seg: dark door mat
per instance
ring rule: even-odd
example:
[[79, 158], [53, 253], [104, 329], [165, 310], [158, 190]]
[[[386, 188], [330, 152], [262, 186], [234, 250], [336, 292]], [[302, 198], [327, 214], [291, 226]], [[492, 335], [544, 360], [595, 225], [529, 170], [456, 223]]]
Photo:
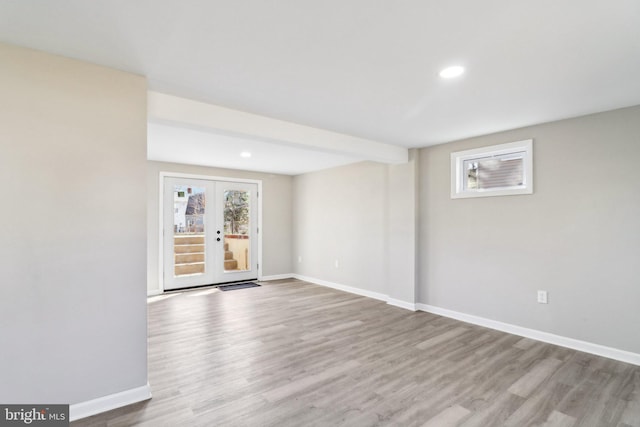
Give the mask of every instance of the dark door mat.
[[253, 282], [244, 282], [246, 283], [242, 283], [225, 285], [218, 286], [218, 289], [222, 291], [227, 291], [241, 289], [256, 287], [262, 286]]

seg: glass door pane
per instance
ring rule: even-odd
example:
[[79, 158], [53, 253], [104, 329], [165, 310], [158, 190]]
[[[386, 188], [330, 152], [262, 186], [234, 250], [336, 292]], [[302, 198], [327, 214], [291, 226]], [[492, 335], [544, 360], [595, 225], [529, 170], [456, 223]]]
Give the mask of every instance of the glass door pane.
[[231, 190], [225, 189], [223, 193], [223, 199], [224, 207], [223, 211], [224, 219], [224, 272], [241, 271], [246, 271], [250, 269], [251, 262], [250, 243], [250, 192], [245, 190]]
[[216, 233], [220, 232], [222, 244], [217, 247], [219, 257], [216, 263], [216, 281], [220, 283], [256, 279], [258, 275], [257, 228], [258, 210], [257, 201], [258, 185], [253, 183], [223, 182], [217, 181], [216, 186]]
[[174, 249], [174, 277], [205, 274], [206, 270], [205, 212], [206, 200], [206, 188], [181, 184], [173, 185], [174, 225], [173, 229]]
[[216, 255], [214, 234], [215, 220], [214, 214], [215, 210], [215, 185], [212, 181], [166, 177], [164, 181], [163, 198], [163, 286], [165, 290], [205, 285], [213, 283], [215, 276], [215, 267], [213, 261]]

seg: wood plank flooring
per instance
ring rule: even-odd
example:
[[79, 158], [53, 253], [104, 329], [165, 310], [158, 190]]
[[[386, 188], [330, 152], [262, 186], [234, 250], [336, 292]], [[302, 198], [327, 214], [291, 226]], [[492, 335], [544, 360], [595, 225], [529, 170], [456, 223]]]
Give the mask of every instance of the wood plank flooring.
[[640, 367], [563, 348], [421, 312], [414, 313], [374, 300], [294, 280], [263, 283], [263, 287], [221, 292], [213, 290], [183, 292], [155, 297], [149, 301], [149, 379], [154, 396], [151, 400], [74, 422], [72, 426], [446, 426], [640, 427]]

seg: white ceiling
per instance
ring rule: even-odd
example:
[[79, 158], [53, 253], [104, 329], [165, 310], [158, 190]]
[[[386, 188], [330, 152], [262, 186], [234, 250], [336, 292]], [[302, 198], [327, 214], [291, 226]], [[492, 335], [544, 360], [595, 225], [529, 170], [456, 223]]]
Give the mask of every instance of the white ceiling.
[[[369, 0], [280, 1], [223, 0], [92, 0], [0, 0], [0, 40], [146, 75], [152, 90], [402, 147], [420, 147], [508, 129], [627, 106], [640, 104], [640, 0], [446, 0], [373, 1]], [[449, 64], [462, 64], [468, 72], [457, 80], [440, 80], [438, 71]], [[161, 126], [151, 126], [150, 145], [165, 129]], [[174, 151], [187, 136], [189, 132], [174, 137]], [[259, 170], [271, 165], [253, 156]], [[198, 144], [224, 144], [223, 139], [205, 143], [198, 134]], [[331, 164], [318, 156], [321, 168]], [[167, 135], [158, 137], [167, 146]], [[346, 160], [337, 155], [336, 165]], [[299, 170], [313, 170], [313, 164]]]
[[[155, 123], [148, 123], [148, 158], [158, 161], [172, 162], [199, 165], [204, 163], [208, 166], [244, 170], [296, 175], [311, 171], [339, 166], [359, 161], [359, 157], [324, 152], [262, 141], [257, 139], [244, 138], [213, 132], [209, 132]], [[239, 154], [246, 150], [251, 153], [251, 158], [244, 158]]]

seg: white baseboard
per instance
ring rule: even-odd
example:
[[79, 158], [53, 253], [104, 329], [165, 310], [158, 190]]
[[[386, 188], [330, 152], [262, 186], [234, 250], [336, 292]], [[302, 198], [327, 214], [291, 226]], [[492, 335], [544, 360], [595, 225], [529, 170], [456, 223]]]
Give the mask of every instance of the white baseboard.
[[293, 277], [300, 280], [319, 285], [355, 294], [383, 301], [387, 301], [387, 295], [381, 293], [365, 290], [362, 289], [335, 283], [302, 275], [294, 274]]
[[536, 340], [588, 353], [640, 366], [640, 354], [549, 333], [502, 322], [421, 303], [412, 303], [391, 298], [387, 295], [327, 281], [297, 274], [283, 274], [281, 275], [266, 276], [261, 279], [265, 281], [293, 278], [319, 285], [387, 302], [391, 305], [413, 311], [424, 311], [469, 323]]
[[601, 345], [515, 325], [489, 319], [421, 303], [415, 304], [391, 298], [387, 295], [310, 277], [296, 274], [291, 277], [304, 281], [363, 296], [385, 301], [389, 304], [405, 309], [415, 311], [419, 310], [477, 325], [524, 337], [600, 356], [640, 366], [640, 354]]
[[301, 275], [293, 274], [292, 277], [304, 281], [319, 285], [324, 286], [343, 291], [379, 300], [384, 301], [391, 305], [401, 308], [413, 311], [416, 311], [416, 305], [413, 303], [391, 298], [388, 295], [371, 291], [361, 289], [319, 279]]
[[163, 291], [158, 289], [156, 290], [148, 290], [147, 293], [147, 297], [159, 295], [163, 293]]
[[95, 399], [70, 405], [70, 421], [73, 421], [91, 416], [142, 401], [152, 398], [149, 382], [146, 385]]
[[260, 281], [265, 281], [280, 280], [294, 278], [294, 274], [292, 273], [288, 273], [286, 274], [270, 275], [259, 278]]
[[416, 304], [418, 310], [435, 314], [473, 324], [532, 339], [568, 348], [616, 360], [636, 365], [640, 365], [640, 354], [579, 340], [519, 326], [442, 308], [426, 304]]
[[391, 305], [405, 309], [412, 311], [417, 311], [417, 308], [415, 303], [410, 303], [405, 301], [387, 297], [386, 302], [388, 303], [387, 304]]

